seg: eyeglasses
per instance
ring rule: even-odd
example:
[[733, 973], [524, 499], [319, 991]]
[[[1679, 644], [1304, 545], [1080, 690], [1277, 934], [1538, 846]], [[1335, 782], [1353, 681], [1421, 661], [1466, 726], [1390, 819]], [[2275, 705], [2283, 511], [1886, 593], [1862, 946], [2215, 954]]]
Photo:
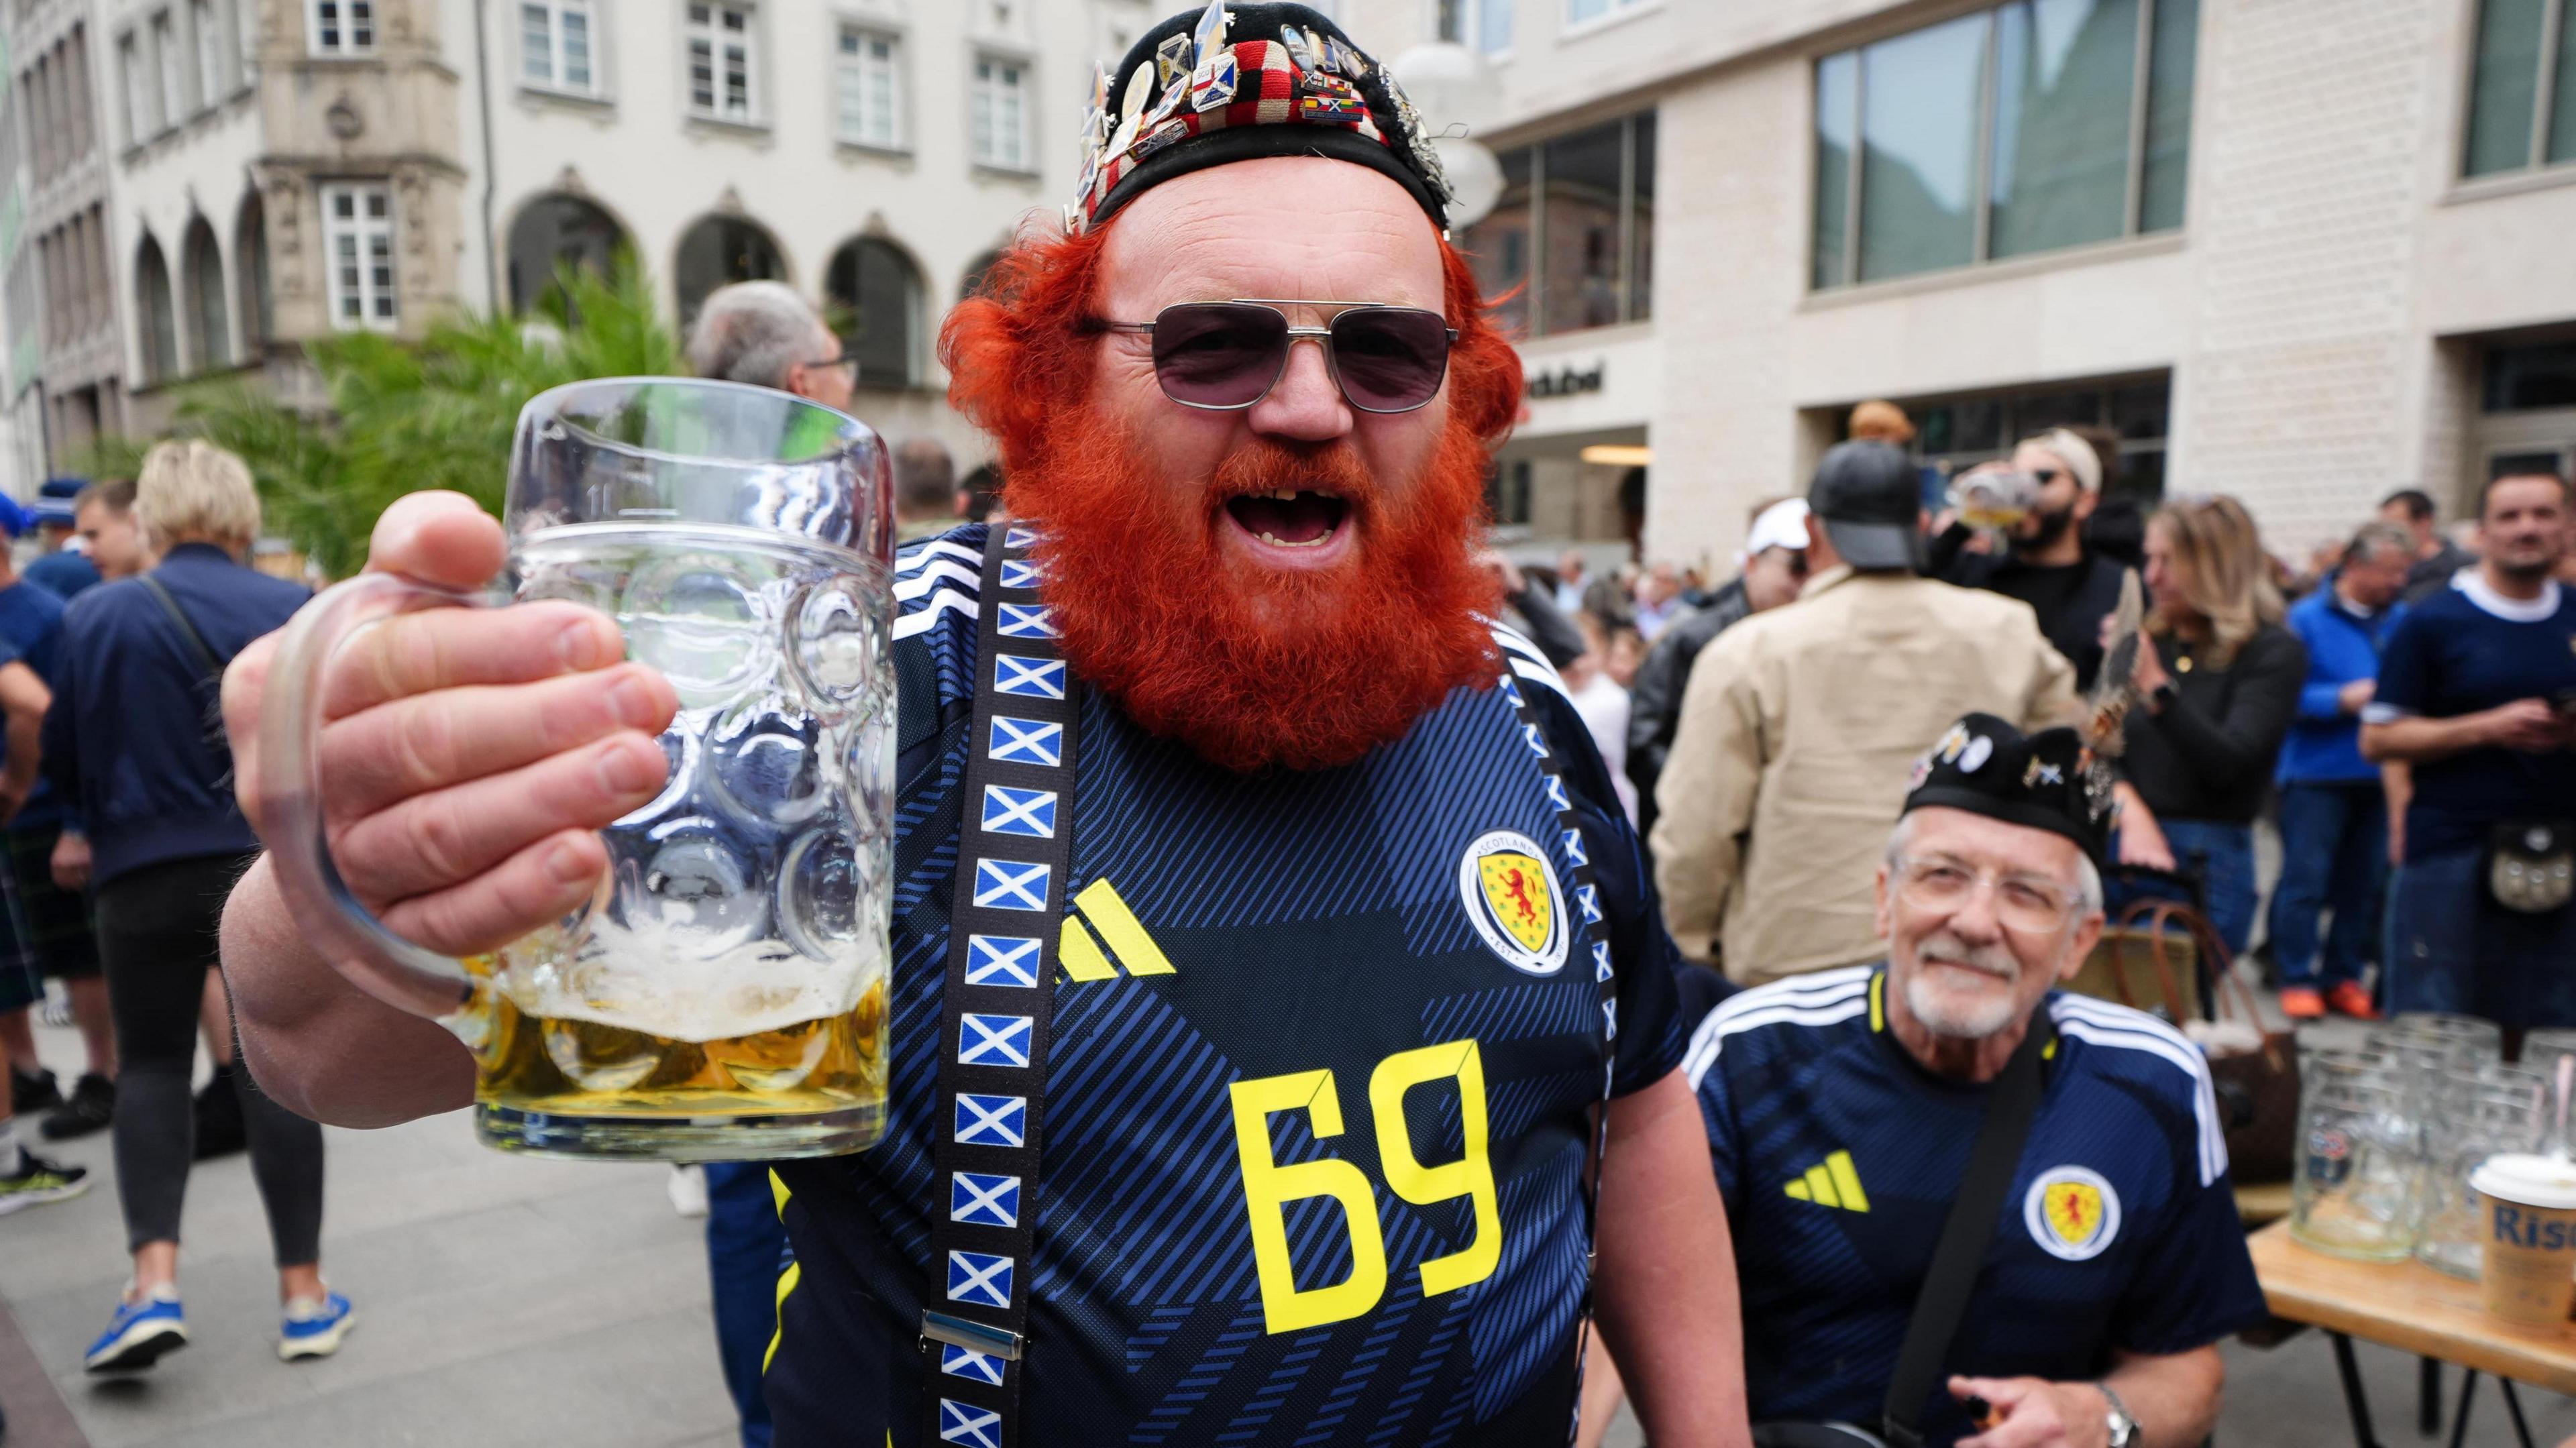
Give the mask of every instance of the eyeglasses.
[[845, 350], [841, 355], [828, 359], [801, 364], [810, 369], [843, 369], [854, 386], [858, 377], [861, 360], [855, 350]]
[[[1217, 411], [1250, 409], [1264, 399], [1284, 375], [1293, 345], [1301, 338], [1316, 338], [1324, 349], [1328, 369], [1343, 396], [1355, 410], [1379, 414], [1405, 413], [1425, 406], [1439, 393], [1457, 334], [1439, 313], [1423, 309], [1350, 302], [1279, 299], [1237, 299], [1229, 301], [1179, 304], [1164, 308], [1151, 323], [1094, 322], [1101, 331], [1150, 335], [1156, 376], [1165, 396], [1186, 407]], [[1295, 327], [1280, 307], [1340, 308], [1326, 327]]]
[[1993, 888], [1995, 917], [2007, 928], [2026, 934], [2048, 934], [2065, 928], [2082, 902], [2080, 897], [2055, 882], [2034, 875], [1982, 872], [1954, 859], [1936, 857], [1918, 860], [1898, 859], [1892, 867], [1899, 897], [1920, 909], [1948, 914], [1968, 907], [1981, 886]]

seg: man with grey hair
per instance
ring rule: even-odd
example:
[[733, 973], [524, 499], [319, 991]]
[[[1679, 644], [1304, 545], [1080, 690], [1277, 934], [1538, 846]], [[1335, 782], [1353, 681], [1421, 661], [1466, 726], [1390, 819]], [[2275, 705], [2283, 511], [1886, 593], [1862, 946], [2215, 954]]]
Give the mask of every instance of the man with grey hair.
[[[2378, 1017], [2361, 972], [2375, 950], [2387, 871], [2388, 812], [2380, 767], [2362, 756], [2359, 746], [2360, 714], [2374, 696], [2382, 646], [2404, 607], [2398, 602], [2417, 551], [2415, 538], [2400, 525], [2379, 521], [2365, 525], [2350, 539], [2341, 562], [2314, 592], [2290, 609], [2286, 623], [2306, 645], [2309, 671], [2275, 769], [2285, 864], [2270, 905], [2268, 932], [2284, 1013], [2294, 1020], [2321, 1018], [2328, 1010], [2366, 1020]], [[2320, 953], [2320, 915], [2333, 916]]]
[[[2113, 803], [2110, 782], [2067, 727], [2025, 735], [2000, 717], [1966, 715], [1920, 760], [1874, 885], [1884, 962], [1775, 982], [1723, 1000], [1698, 1024], [1683, 1066], [1698, 1093], [1738, 1257], [1749, 1403], [1756, 1424], [1838, 1422], [1888, 1430], [1888, 1440], [1990, 1447], [2185, 1448], [2209, 1434], [2224, 1376], [2216, 1342], [2266, 1315], [2237, 1218], [2210, 1073], [2199, 1049], [2154, 1016], [2056, 989], [2074, 976], [2103, 929], [2101, 873]], [[1975, 1265], [1957, 1328], [1917, 1350], [1905, 1345], [1940, 1242]], [[1992, 1217], [1932, 1227], [1981, 1182]]]
[[691, 330], [686, 347], [687, 360], [697, 376], [782, 390], [844, 412], [849, 408], [855, 390], [856, 364], [813, 307], [786, 285], [772, 281], [749, 281], [726, 286], [708, 295]]
[[913, 437], [894, 449], [892, 464], [898, 543], [906, 543], [947, 532], [961, 522], [960, 498], [953, 459], [948, 449], [934, 437]]

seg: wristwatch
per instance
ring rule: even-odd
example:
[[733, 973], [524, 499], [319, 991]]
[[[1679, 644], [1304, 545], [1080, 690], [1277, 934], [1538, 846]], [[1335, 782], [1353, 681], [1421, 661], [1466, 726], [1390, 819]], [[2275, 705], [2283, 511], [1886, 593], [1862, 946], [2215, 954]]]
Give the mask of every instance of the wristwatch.
[[2140, 1436], [2138, 1424], [2115, 1391], [2105, 1381], [2093, 1384], [2107, 1402], [2107, 1428], [2109, 1448], [2135, 1448]]

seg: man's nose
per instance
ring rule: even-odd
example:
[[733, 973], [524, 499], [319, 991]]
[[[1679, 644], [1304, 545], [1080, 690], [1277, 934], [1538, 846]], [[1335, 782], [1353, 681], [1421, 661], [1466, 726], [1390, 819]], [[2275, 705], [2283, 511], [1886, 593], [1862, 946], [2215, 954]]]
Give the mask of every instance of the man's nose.
[[1996, 889], [1992, 883], [1981, 881], [1971, 891], [1969, 897], [1951, 917], [1948, 923], [1951, 930], [1965, 942], [1972, 944], [1988, 943], [2001, 938], [2002, 928], [1995, 909]]
[[1332, 375], [1321, 338], [1293, 338], [1286, 369], [1266, 397], [1252, 408], [1249, 423], [1256, 433], [1308, 442], [1321, 442], [1349, 435], [1355, 418]]

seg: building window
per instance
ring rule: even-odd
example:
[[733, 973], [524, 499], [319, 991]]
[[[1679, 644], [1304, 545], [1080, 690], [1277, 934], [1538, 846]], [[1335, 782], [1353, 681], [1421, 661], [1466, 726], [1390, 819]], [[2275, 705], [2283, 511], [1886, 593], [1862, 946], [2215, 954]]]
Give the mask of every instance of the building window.
[[979, 165], [1014, 171], [1029, 171], [1032, 146], [1028, 133], [1028, 67], [1025, 62], [982, 55], [976, 61], [972, 103], [973, 157]]
[[333, 327], [342, 330], [394, 328], [398, 322], [394, 254], [394, 237], [389, 188], [382, 184], [341, 184], [323, 185], [320, 192], [328, 283], [328, 303]]
[[1823, 58], [1816, 63], [1812, 286], [1821, 289], [1958, 267], [2179, 228], [2183, 223], [2199, 0], [2017, 0], [2005, 5]]
[[903, 146], [900, 43], [897, 36], [845, 25], [839, 32], [835, 75], [839, 136], [845, 142], [891, 150]]
[[1565, 0], [1565, 22], [1568, 28], [1602, 20], [1616, 14], [1641, 8], [1656, 0]]
[[745, 281], [786, 279], [784, 255], [769, 232], [757, 223], [740, 217], [710, 216], [697, 221], [683, 235], [677, 251], [674, 272], [682, 329], [694, 321], [706, 297], [721, 286]]
[[226, 286], [220, 249], [210, 224], [200, 215], [189, 228], [183, 251], [189, 347], [193, 366], [201, 370], [227, 365], [231, 359]]
[[916, 383], [924, 289], [918, 269], [900, 248], [882, 239], [866, 238], [851, 242], [835, 253], [827, 269], [824, 291], [828, 315], [858, 364], [857, 380], [865, 386], [905, 387]]
[[756, 14], [751, 5], [691, 3], [688, 7], [687, 39], [691, 109], [703, 116], [746, 123], [756, 118], [755, 68]]
[[521, 0], [522, 80], [531, 85], [585, 96], [597, 91], [594, 63], [594, 18], [590, 0]]
[[169, 381], [179, 374], [176, 316], [168, 268], [158, 242], [147, 234], [142, 243], [136, 269], [136, 291], [139, 310], [139, 336], [143, 377], [148, 384]]
[[[2170, 376], [2159, 375], [2118, 381], [2052, 385], [1924, 399], [1899, 399], [1918, 431], [1915, 447], [1923, 461], [1952, 477], [1982, 462], [2008, 458], [2019, 440], [2061, 426], [2106, 428], [2117, 437], [2117, 461], [2105, 483], [2105, 493], [2151, 504], [2163, 496], [2169, 423]], [[1830, 417], [1837, 437], [1846, 436], [1849, 408], [1840, 408]]]
[[235, 269], [239, 290], [239, 310], [245, 354], [254, 360], [262, 356], [272, 331], [272, 297], [264, 221], [264, 203], [257, 190], [247, 192], [235, 225]]
[[1506, 326], [1531, 335], [1550, 335], [1644, 320], [1651, 316], [1652, 239], [1658, 122], [1650, 111], [1501, 154], [1505, 188], [1494, 210], [1462, 236], [1485, 296], [1513, 294], [1500, 308]]
[[1498, 55], [1511, 50], [1513, 0], [1437, 0], [1437, 29], [1439, 39], [1468, 46], [1490, 55]]
[[158, 77], [160, 113], [163, 126], [174, 126], [190, 112], [185, 86], [186, 56], [178, 43], [173, 15], [165, 10], [153, 16], [150, 25]]
[[1493, 523], [1498, 526], [1528, 525], [1533, 515], [1534, 465], [1526, 458], [1494, 463], [1488, 474], [1486, 492], [1487, 504]]
[[307, 0], [308, 49], [316, 56], [359, 56], [373, 53], [376, 41], [373, 0]]
[[2471, 99], [2464, 172], [2469, 177], [2576, 161], [2576, 29], [2568, 0], [2482, 0], [2472, 60]]
[[119, 38], [119, 66], [124, 95], [126, 125], [129, 144], [140, 144], [160, 131], [161, 120], [158, 110], [158, 88], [144, 54], [141, 35], [130, 32]]
[[197, 62], [197, 79], [200, 104], [211, 107], [225, 95], [226, 37], [217, 15], [214, 0], [190, 0], [189, 7], [191, 38]]

